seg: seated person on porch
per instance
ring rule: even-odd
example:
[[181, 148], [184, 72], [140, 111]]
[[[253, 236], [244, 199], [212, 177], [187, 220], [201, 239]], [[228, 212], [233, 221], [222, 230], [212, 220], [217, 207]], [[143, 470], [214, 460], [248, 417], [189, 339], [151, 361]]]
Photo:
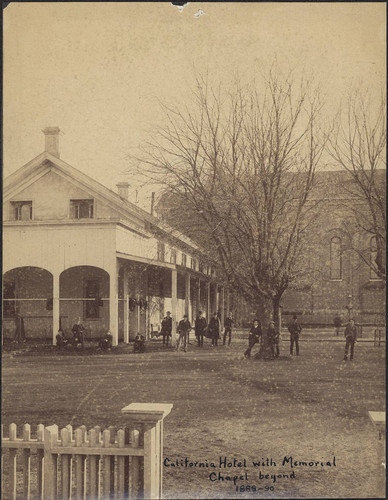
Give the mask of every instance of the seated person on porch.
[[136, 353], [140, 353], [145, 352], [145, 340], [143, 335], [137, 334], [136, 338], [135, 336], [134, 348], [134, 352]]
[[100, 339], [98, 346], [103, 350], [108, 350], [112, 348], [112, 344], [113, 338], [109, 330], [104, 336], [102, 339]]
[[69, 341], [66, 337], [62, 329], [60, 329], [59, 328], [58, 333], [56, 336], [56, 343], [57, 347], [62, 348], [66, 347], [69, 343]]

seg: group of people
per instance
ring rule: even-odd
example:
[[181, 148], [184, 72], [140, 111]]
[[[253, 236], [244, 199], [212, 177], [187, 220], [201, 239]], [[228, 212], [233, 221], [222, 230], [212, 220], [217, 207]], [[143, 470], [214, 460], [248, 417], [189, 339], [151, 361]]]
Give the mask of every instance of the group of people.
[[[56, 338], [56, 345], [61, 349], [68, 347], [80, 348], [84, 351], [85, 342], [85, 338], [86, 328], [82, 323], [80, 317], [72, 327], [72, 338], [67, 338], [62, 328], [59, 329]], [[98, 342], [98, 348], [104, 351], [108, 351], [112, 348], [113, 338], [109, 330], [104, 335]]]
[[[255, 344], [259, 344], [259, 350], [254, 357], [257, 359], [270, 359], [279, 358], [280, 354], [280, 349], [279, 345], [281, 339], [279, 330], [275, 326], [275, 322], [271, 320], [267, 329], [263, 331], [259, 320], [255, 319], [249, 333], [248, 342], [249, 344], [247, 349], [244, 353], [245, 358], [250, 358], [252, 349]], [[290, 355], [293, 355], [294, 347], [295, 346], [296, 355], [299, 355], [299, 336], [302, 330], [301, 325], [299, 324], [297, 316], [294, 315], [292, 322], [287, 326], [290, 333]]]
[[[275, 327], [274, 321], [270, 321], [267, 330], [263, 332], [259, 321], [255, 319], [249, 333], [249, 344], [247, 349], [243, 354], [248, 359], [251, 355], [251, 350], [255, 344], [259, 344], [259, 350], [254, 357], [257, 359], [271, 359], [278, 358], [280, 354], [279, 344], [280, 342], [280, 333]], [[344, 361], [348, 360], [349, 350], [350, 352], [350, 361], [353, 361], [355, 343], [357, 339], [357, 328], [353, 319], [350, 319], [344, 331], [344, 335], [346, 340], [345, 346]], [[299, 323], [296, 315], [294, 315], [292, 321], [288, 326], [288, 330], [290, 334], [290, 354], [292, 357], [295, 345], [295, 354], [299, 357], [299, 339], [302, 329]]]
[[[218, 341], [221, 337], [222, 330], [221, 313], [215, 312], [208, 323], [200, 310], [195, 321], [194, 330], [198, 347], [203, 347], [204, 337], [211, 339], [213, 347], [218, 345]], [[178, 324], [177, 328], [178, 338], [176, 349], [177, 351], [182, 348], [186, 353], [189, 345], [189, 335], [192, 327], [187, 314], [185, 314], [183, 318]], [[163, 346], [169, 347], [168, 346], [172, 336], [172, 319], [170, 311], [167, 311], [166, 316], [163, 320], [161, 327], [161, 333], [163, 337]], [[228, 337], [228, 345], [231, 345], [232, 327], [233, 321], [231, 312], [224, 320], [223, 344], [225, 345]]]
[[72, 333], [73, 335], [71, 339], [67, 338], [62, 328], [59, 328], [58, 332], [56, 336], [56, 344], [60, 349], [71, 346], [75, 348], [81, 348], [83, 351], [84, 347], [85, 335], [86, 329], [79, 318], [74, 324], [72, 328]]
[[[270, 321], [266, 330], [263, 330], [259, 320], [255, 319], [249, 333], [248, 342], [248, 347], [244, 353], [245, 358], [250, 358], [253, 347], [258, 343], [259, 349], [255, 355], [255, 359], [274, 359], [280, 357], [280, 332], [276, 327], [274, 321]], [[211, 346], [217, 346], [222, 332], [221, 316], [220, 312], [215, 312], [208, 323], [201, 310], [199, 311], [195, 323], [194, 330], [197, 341], [198, 347], [203, 347], [204, 337], [211, 339]], [[73, 339], [67, 339], [61, 327], [56, 337], [57, 347], [62, 348], [69, 346], [84, 349], [85, 332], [86, 330], [79, 317], [77, 322], [72, 327]], [[186, 313], [177, 326], [178, 339], [176, 347], [177, 352], [182, 348], [186, 353], [189, 345], [189, 336], [192, 326]], [[344, 358], [346, 362], [350, 351], [350, 362], [354, 357], [354, 348], [357, 336], [357, 330], [354, 320], [351, 319], [345, 329], [344, 334], [346, 340]], [[295, 354], [299, 357], [299, 339], [302, 328], [295, 314], [288, 328], [290, 335], [290, 355], [293, 355], [295, 346]], [[172, 332], [172, 318], [169, 310], [162, 322], [161, 331], [163, 338], [163, 346], [168, 347], [171, 342]], [[223, 345], [231, 344], [233, 319], [231, 312], [224, 319]], [[106, 351], [111, 350], [113, 338], [109, 330], [99, 341], [98, 346], [101, 350]], [[145, 351], [145, 337], [139, 334], [135, 337], [134, 352], [140, 353]]]

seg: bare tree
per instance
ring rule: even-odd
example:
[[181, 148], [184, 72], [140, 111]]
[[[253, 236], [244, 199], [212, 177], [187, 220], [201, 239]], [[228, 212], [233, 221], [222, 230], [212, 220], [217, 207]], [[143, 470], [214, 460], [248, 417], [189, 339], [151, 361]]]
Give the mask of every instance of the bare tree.
[[[366, 94], [359, 91], [349, 96], [346, 103], [345, 110], [340, 112], [336, 119], [333, 132], [328, 141], [328, 150], [338, 167], [347, 171], [352, 182], [344, 186], [344, 190], [349, 194], [348, 201], [343, 202], [350, 215], [347, 222], [347, 226], [350, 233], [351, 247], [378, 277], [385, 279], [386, 275], [385, 256], [386, 248], [385, 244], [386, 236], [386, 189], [385, 184], [386, 152], [386, 98], [383, 93], [377, 105]], [[351, 236], [358, 232], [359, 236], [358, 242]]]
[[150, 179], [161, 182], [165, 186], [164, 217], [207, 248], [222, 270], [226, 281], [241, 292], [261, 314], [268, 316], [271, 312], [275, 321], [279, 324], [279, 306], [284, 291], [306, 273], [301, 257], [308, 227], [314, 216], [314, 204], [309, 204], [309, 197], [314, 184], [315, 172], [324, 148], [323, 135], [319, 133], [318, 118], [322, 105], [317, 92], [312, 91], [310, 83], [301, 80], [298, 84], [289, 76], [281, 80], [272, 70], [262, 82], [262, 89], [249, 90], [237, 85], [233, 91], [227, 92], [210, 86], [205, 78], [198, 78], [190, 107], [165, 107], [166, 127], [158, 130], [138, 161], [139, 171]]

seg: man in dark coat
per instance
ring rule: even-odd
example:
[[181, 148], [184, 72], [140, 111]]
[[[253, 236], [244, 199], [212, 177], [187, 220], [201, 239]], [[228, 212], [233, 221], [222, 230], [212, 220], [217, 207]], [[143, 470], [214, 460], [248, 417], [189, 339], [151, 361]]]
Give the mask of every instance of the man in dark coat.
[[181, 344], [183, 344], [184, 350], [184, 352], [187, 352], [188, 339], [188, 335], [191, 329], [191, 325], [188, 319], [188, 315], [186, 314], [185, 314], [183, 319], [179, 322], [177, 330], [179, 334], [178, 342], [177, 344], [176, 351], [180, 351]]
[[348, 351], [349, 353], [349, 346], [350, 348], [350, 361], [352, 361], [354, 356], [354, 347], [356, 340], [357, 335], [357, 331], [355, 323], [353, 319], [351, 319], [345, 329], [344, 334], [346, 341], [345, 348], [344, 361], [347, 361]]
[[62, 329], [60, 328], [56, 336], [56, 343], [57, 347], [61, 349], [64, 348], [69, 345], [69, 341], [66, 337]]
[[223, 346], [224, 344], [225, 346], [227, 334], [229, 337], [228, 345], [232, 344], [231, 343], [232, 325], [233, 324], [232, 313], [229, 313], [229, 315], [227, 315], [224, 321], [224, 329], [223, 342]]
[[293, 321], [289, 324], [288, 329], [290, 333], [290, 355], [293, 355], [293, 350], [294, 344], [295, 342], [296, 351], [296, 355], [299, 355], [299, 336], [302, 330], [302, 329], [299, 323], [296, 315], [293, 316]]
[[217, 346], [218, 344], [218, 339], [220, 335], [220, 322], [218, 317], [217, 312], [215, 312], [209, 322], [208, 329], [209, 336], [212, 340], [212, 346]]
[[195, 323], [195, 336], [197, 337], [198, 345], [199, 347], [203, 347], [203, 340], [205, 332], [207, 327], [207, 323], [206, 319], [202, 316], [202, 311], [199, 311]]
[[334, 317], [333, 322], [334, 323], [336, 336], [339, 336], [340, 327], [342, 326], [342, 321], [340, 316], [338, 315]]
[[169, 341], [171, 337], [172, 329], [172, 319], [170, 311], [167, 311], [166, 316], [162, 321], [161, 328], [161, 332], [163, 336], [163, 346], [164, 346], [168, 347]]
[[256, 343], [261, 343], [262, 339], [262, 333], [261, 326], [260, 322], [256, 319], [255, 319], [249, 333], [249, 339], [248, 337], [249, 344], [248, 349], [245, 351], [244, 356], [249, 358], [251, 354], [251, 351], [253, 347]]
[[144, 336], [138, 333], [135, 338], [134, 345], [134, 353], [144, 353], [145, 351], [145, 341]]

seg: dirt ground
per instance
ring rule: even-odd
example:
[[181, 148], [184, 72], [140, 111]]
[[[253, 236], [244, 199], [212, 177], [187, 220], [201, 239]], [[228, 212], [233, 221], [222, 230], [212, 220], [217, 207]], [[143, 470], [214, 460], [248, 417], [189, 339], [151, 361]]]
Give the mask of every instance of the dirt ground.
[[[368, 417], [368, 410], [385, 411], [385, 349], [363, 341], [356, 344], [355, 361], [342, 363], [344, 342], [301, 342], [301, 356], [287, 357], [288, 342], [282, 342], [281, 359], [272, 361], [245, 360], [242, 355], [246, 341], [237, 339], [230, 347], [211, 348], [208, 344], [202, 349], [190, 344], [188, 353], [164, 350], [158, 345], [146, 354], [118, 353], [64, 356], [55, 353], [13, 356], [4, 354], [2, 368], [2, 421], [6, 426], [14, 421], [20, 427], [28, 421], [34, 429], [37, 424], [51, 425], [55, 423], [61, 428], [68, 424], [105, 427], [126, 425], [120, 409], [132, 402], [161, 402], [174, 404], [172, 412], [165, 420], [164, 457], [172, 461], [188, 457], [190, 461], [215, 462], [217, 468], [164, 467], [163, 497], [169, 498], [299, 498], [374, 497], [376, 480], [376, 432]], [[236, 486], [256, 486], [256, 492], [238, 491], [231, 480], [209, 480], [209, 473], [214, 472], [232, 476], [246, 473], [249, 480], [236, 480]], [[335, 461], [336, 466], [281, 466], [285, 456], [301, 461]], [[246, 459], [247, 467], [218, 468], [220, 457], [242, 461]], [[290, 474], [293, 470], [295, 478], [260, 479], [259, 474]], [[271, 459], [277, 465], [253, 467], [252, 461]]]

